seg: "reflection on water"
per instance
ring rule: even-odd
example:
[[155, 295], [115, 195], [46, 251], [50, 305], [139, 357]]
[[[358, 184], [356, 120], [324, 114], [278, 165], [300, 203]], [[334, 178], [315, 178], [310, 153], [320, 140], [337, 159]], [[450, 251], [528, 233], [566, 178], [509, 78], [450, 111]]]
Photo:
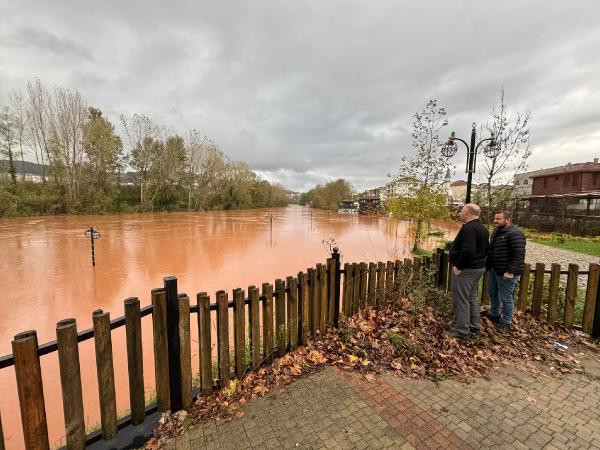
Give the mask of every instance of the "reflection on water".
[[[324, 260], [329, 256], [324, 242], [333, 237], [342, 254], [342, 262], [375, 261], [409, 257], [411, 247], [408, 222], [397, 222], [388, 218], [328, 213], [297, 206], [283, 208], [243, 211], [192, 213], [176, 213], [0, 219], [0, 281], [3, 288], [0, 319], [0, 356], [11, 352], [10, 342], [16, 333], [29, 329], [37, 330], [39, 343], [55, 340], [55, 326], [59, 320], [74, 316], [79, 330], [91, 327], [91, 312], [100, 308], [111, 312], [111, 319], [123, 315], [123, 299], [138, 296], [143, 307], [150, 303], [150, 289], [162, 286], [163, 276], [174, 275], [179, 278], [179, 292], [188, 292], [193, 302], [198, 291], [213, 293], [221, 288], [230, 291], [295, 274]], [[62, 408], [56, 354], [42, 357], [46, 403], [53, 444], [58, 444], [63, 433]], [[0, 387], [3, 392], [0, 410], [9, 449], [23, 447], [17, 431], [20, 427], [13, 369], [0, 370]], [[92, 341], [81, 344], [81, 359], [87, 424], [92, 425], [98, 422], [97, 389]], [[124, 329], [113, 331], [118, 408], [124, 411], [128, 406], [127, 365], [123, 339]], [[153, 358], [151, 344], [151, 319], [143, 319], [145, 380], [147, 393], [153, 389]], [[96, 267], [92, 269], [89, 239], [83, 234], [88, 225], [93, 225], [102, 235], [95, 243]], [[453, 223], [441, 223], [436, 225], [453, 237], [459, 226]], [[434, 238], [429, 238], [427, 245], [433, 247], [436, 243]]]

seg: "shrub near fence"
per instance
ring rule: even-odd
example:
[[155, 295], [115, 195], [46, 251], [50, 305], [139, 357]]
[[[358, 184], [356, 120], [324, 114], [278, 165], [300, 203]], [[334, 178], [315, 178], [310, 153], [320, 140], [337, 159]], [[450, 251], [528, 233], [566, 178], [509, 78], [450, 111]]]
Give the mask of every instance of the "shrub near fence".
[[[350, 316], [366, 306], [381, 306], [386, 298], [406, 284], [428, 282], [445, 291], [451, 290], [450, 266], [447, 253], [439, 251], [428, 257], [373, 263], [346, 263], [341, 270], [337, 251], [326, 262], [297, 275], [262, 284], [262, 293], [253, 285], [246, 292], [235, 288], [231, 302], [226, 291], [217, 291], [215, 304], [205, 292], [197, 293], [195, 305], [188, 296], [177, 292], [177, 278], [167, 276], [164, 288], [152, 290], [152, 305], [142, 308], [137, 298], [125, 299], [125, 315], [111, 321], [108, 312], [98, 310], [93, 313], [93, 328], [78, 333], [73, 318], [57, 323], [57, 341], [38, 346], [35, 330], [17, 334], [13, 341], [13, 354], [0, 358], [0, 369], [15, 365], [25, 447], [29, 449], [48, 449], [49, 444], [40, 361], [41, 356], [58, 353], [64, 413], [66, 447], [79, 449], [102, 439], [110, 441], [122, 428], [142, 423], [150, 412], [189, 409], [195, 396], [207, 394], [224, 385], [232, 378], [241, 378], [249, 370], [253, 370], [318, 337], [328, 327], [337, 326], [340, 314]], [[577, 326], [596, 336], [600, 335], [600, 310], [597, 306], [600, 266], [593, 263], [587, 272], [581, 272], [573, 263], [565, 272], [556, 264], [549, 271], [539, 262], [533, 271], [527, 264], [516, 294], [518, 311], [530, 309], [532, 314], [569, 328]], [[101, 429], [87, 436], [85, 430], [78, 343], [93, 338], [95, 343], [100, 407]], [[126, 330], [131, 415], [117, 420], [111, 331], [123, 326]], [[144, 402], [144, 372], [142, 353], [141, 318], [152, 314], [156, 402], [148, 407]], [[198, 387], [193, 391], [190, 321], [192, 314], [196, 314], [198, 323], [199, 362]], [[581, 324], [575, 322], [578, 275], [587, 275], [588, 279]], [[217, 363], [212, 367], [211, 314], [216, 314], [217, 334]], [[561, 275], [568, 275], [564, 298], [559, 298], [558, 284]], [[5, 449], [0, 417], [0, 450]], [[482, 304], [488, 303], [483, 277]], [[546, 294], [544, 290], [546, 274], [550, 274]], [[233, 310], [233, 325], [229, 320], [229, 311]]]

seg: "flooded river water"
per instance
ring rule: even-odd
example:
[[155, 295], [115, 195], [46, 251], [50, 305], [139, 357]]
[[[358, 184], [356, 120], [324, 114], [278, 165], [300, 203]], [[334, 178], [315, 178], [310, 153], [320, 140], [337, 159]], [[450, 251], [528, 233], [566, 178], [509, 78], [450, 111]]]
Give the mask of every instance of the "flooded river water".
[[[65, 318], [75, 317], [79, 331], [92, 326], [92, 311], [100, 308], [110, 312], [112, 318], [123, 315], [123, 299], [138, 296], [142, 307], [150, 304], [150, 290], [163, 285], [163, 276], [176, 275], [180, 292], [187, 292], [193, 300], [197, 292], [208, 291], [214, 301], [214, 291], [243, 288], [295, 274], [326, 260], [328, 253], [323, 241], [334, 239], [342, 254], [342, 262], [381, 261], [410, 256], [409, 224], [385, 218], [323, 212], [297, 206], [283, 208], [243, 211], [193, 213], [169, 213], [0, 219], [0, 306], [0, 355], [11, 354], [11, 340], [18, 332], [37, 329], [39, 344], [56, 339], [55, 324]], [[65, 444], [57, 353], [41, 357], [51, 446]], [[7, 448], [23, 448], [14, 369], [0, 369], [0, 411]], [[93, 339], [80, 344], [80, 352], [86, 424], [91, 428], [99, 422], [98, 399]], [[123, 328], [113, 331], [113, 346], [118, 410], [122, 412], [128, 408], [127, 366]], [[154, 388], [151, 318], [146, 316], [143, 320], [145, 389], [148, 396]], [[91, 267], [90, 240], [83, 235], [88, 225], [93, 225], [102, 235], [95, 243], [96, 267]], [[450, 221], [436, 224], [451, 239], [459, 225]], [[195, 318], [192, 322], [192, 354], [197, 355]], [[429, 238], [426, 246], [435, 247], [436, 238]], [[269, 218], [272, 214], [273, 220], [272, 231]]]

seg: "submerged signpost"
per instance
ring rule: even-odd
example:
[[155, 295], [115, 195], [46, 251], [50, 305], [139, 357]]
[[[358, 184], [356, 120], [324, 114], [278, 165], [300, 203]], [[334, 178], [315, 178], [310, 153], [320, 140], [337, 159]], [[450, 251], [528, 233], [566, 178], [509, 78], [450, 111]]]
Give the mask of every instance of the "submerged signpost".
[[87, 229], [85, 233], [86, 237], [89, 237], [91, 242], [91, 248], [92, 264], [94, 268], [95, 266], [95, 257], [94, 244], [94, 240], [100, 238], [100, 233], [90, 225]]

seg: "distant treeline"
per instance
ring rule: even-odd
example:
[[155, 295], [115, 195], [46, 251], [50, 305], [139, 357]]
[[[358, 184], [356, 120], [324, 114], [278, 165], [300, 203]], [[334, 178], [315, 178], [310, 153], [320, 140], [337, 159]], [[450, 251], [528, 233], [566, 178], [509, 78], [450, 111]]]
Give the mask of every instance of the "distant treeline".
[[339, 179], [323, 185], [317, 185], [316, 187], [305, 193], [301, 194], [299, 202], [301, 204], [307, 204], [314, 208], [328, 210], [337, 211], [339, 204], [344, 200], [352, 200], [352, 187], [349, 182], [343, 179]]
[[[243, 209], [287, 205], [286, 189], [263, 180], [244, 163], [232, 161], [219, 149], [218, 145], [195, 129], [181, 135], [143, 115], [121, 116], [122, 133], [118, 133], [99, 109], [89, 106], [78, 91], [59, 87], [52, 90], [36, 80], [28, 83], [24, 92], [11, 92], [6, 101], [0, 103], [0, 174], [0, 216], [131, 211]], [[33, 173], [34, 177], [24, 177], [22, 173]], [[34, 165], [38, 172], [30, 170]]]

